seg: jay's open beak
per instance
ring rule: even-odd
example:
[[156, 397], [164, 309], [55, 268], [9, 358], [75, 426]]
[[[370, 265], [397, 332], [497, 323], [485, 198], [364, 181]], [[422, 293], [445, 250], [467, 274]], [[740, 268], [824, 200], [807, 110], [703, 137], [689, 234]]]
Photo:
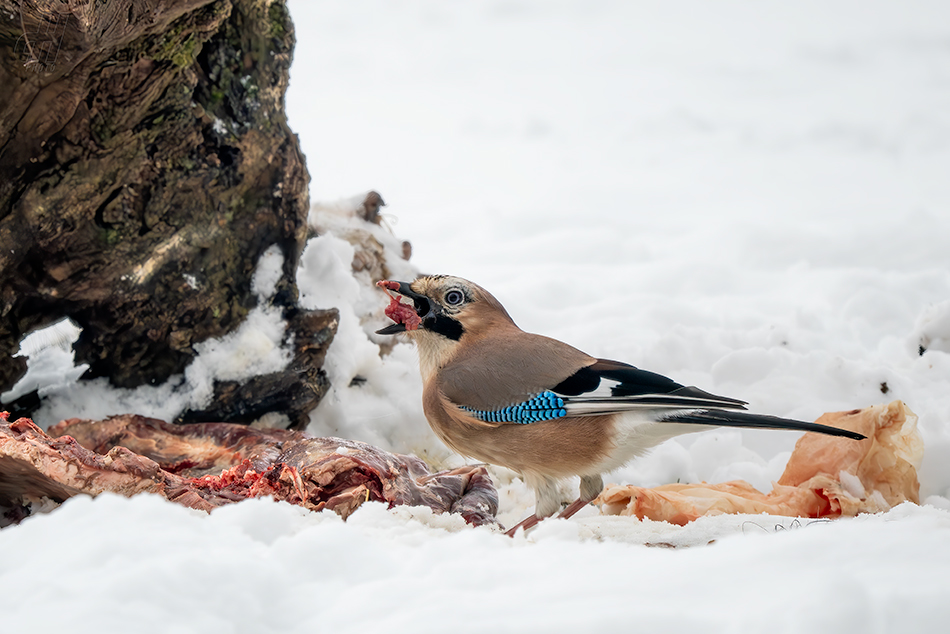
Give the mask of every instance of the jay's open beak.
[[[438, 306], [430, 299], [413, 291], [407, 282], [380, 280], [376, 285], [386, 290], [392, 295], [392, 300], [385, 312], [395, 323], [376, 331], [376, 334], [385, 335], [392, 335], [409, 330], [418, 329], [424, 320], [435, 315]], [[413, 307], [400, 302], [398, 297], [392, 294], [392, 290], [412, 300]]]

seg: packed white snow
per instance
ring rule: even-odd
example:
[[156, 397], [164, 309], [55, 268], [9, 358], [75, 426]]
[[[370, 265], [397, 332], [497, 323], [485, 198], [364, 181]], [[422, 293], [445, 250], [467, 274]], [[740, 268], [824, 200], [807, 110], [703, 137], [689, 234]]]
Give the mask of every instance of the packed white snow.
[[[327, 201], [309, 219], [318, 233], [302, 255], [298, 277], [302, 305], [340, 308], [340, 329], [326, 360], [333, 388], [312, 416], [310, 432], [353, 438], [422, 456], [437, 468], [460, 462], [430, 432], [422, 415], [415, 351], [404, 342], [380, 356], [383, 295], [352, 270], [354, 193], [376, 188], [387, 202], [385, 223], [367, 229], [384, 248], [395, 280], [421, 272], [459, 274], [495, 293], [522, 328], [562, 339], [594, 355], [626, 361], [712, 392], [749, 400], [752, 411], [811, 420], [823, 413], [903, 399], [918, 416], [926, 450], [920, 474], [922, 506], [904, 505], [881, 515], [827, 522], [758, 516], [706, 517], [686, 527], [599, 515], [590, 507], [570, 521], [552, 520], [516, 540], [421, 510], [366, 505], [346, 521], [265, 500], [245, 502], [204, 515], [151, 497], [80, 499], [1, 531], [4, 631], [98, 631], [106, 619], [146, 632], [477, 631], [848, 632], [942, 632], [950, 618], [950, 179], [950, 6], [943, 2], [659, 2], [510, 0], [316, 3], [290, 0], [298, 41], [287, 100], [288, 116], [307, 156], [313, 201]], [[36, 422], [131, 411], [166, 418], [207, 398], [213, 379], [283, 366], [289, 353], [277, 312], [266, 307], [281, 265], [271, 253], [258, 265], [260, 305], [237, 334], [209, 343], [185, 374], [163, 386], [116, 391], [102, 382], [74, 383], [78, 373], [57, 341], [30, 356], [32, 384], [47, 398]], [[793, 433], [716, 431], [674, 440], [606, 479], [640, 485], [743, 478], [764, 491], [779, 477], [797, 436]], [[497, 469], [502, 522], [510, 525], [531, 511], [532, 494], [511, 474]], [[398, 259], [402, 238], [413, 242], [412, 262]]]

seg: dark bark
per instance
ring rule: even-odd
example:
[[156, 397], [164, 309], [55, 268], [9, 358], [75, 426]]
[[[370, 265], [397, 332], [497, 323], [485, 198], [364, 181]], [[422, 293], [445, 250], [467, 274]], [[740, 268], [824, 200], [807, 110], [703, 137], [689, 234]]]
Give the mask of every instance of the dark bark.
[[[91, 364], [87, 377], [107, 376], [114, 385], [127, 387], [160, 382], [183, 370], [194, 356], [193, 344], [235, 328], [254, 304], [250, 280], [258, 258], [270, 245], [279, 244], [286, 259], [276, 301], [291, 308], [296, 300], [294, 274], [306, 233], [308, 176], [297, 140], [287, 126], [283, 105], [294, 41], [293, 26], [282, 0], [0, 0], [0, 355], [13, 354], [25, 333], [66, 315], [84, 329], [75, 347], [78, 361]], [[25, 369], [21, 358], [0, 364], [0, 391], [12, 386]]]
[[290, 422], [288, 429], [302, 430], [309, 424], [309, 412], [317, 406], [330, 385], [322, 366], [328, 348], [338, 326], [338, 310], [333, 309], [312, 311], [291, 311], [288, 330], [293, 336], [295, 353], [293, 361], [282, 371], [256, 376], [245, 382], [231, 381], [216, 382], [211, 404], [201, 410], [188, 410], [175, 419], [176, 423], [218, 422], [250, 423], [270, 412], [278, 412], [287, 416]]

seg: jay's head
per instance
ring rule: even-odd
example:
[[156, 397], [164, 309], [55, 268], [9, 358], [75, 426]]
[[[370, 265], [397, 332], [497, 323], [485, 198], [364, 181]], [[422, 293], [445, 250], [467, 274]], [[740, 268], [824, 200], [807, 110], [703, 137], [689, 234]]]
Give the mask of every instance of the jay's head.
[[[405, 332], [418, 343], [440, 343], [444, 345], [470, 337], [476, 337], [494, 327], [504, 325], [514, 326], [513, 322], [503, 306], [489, 293], [478, 285], [458, 277], [442, 275], [420, 277], [411, 283], [383, 280], [376, 285], [387, 290], [393, 298], [385, 313], [396, 323], [377, 331], [378, 335]], [[410, 302], [402, 302], [400, 298], [406, 298]]]

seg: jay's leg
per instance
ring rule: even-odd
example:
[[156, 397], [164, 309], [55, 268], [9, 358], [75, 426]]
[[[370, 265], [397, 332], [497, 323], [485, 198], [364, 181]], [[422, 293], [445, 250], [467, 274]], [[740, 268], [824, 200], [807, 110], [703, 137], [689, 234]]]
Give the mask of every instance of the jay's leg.
[[[594, 476], [582, 476], [580, 486], [580, 497], [559, 513], [557, 517], [564, 519], [570, 518], [596, 498], [603, 489], [603, 481], [600, 475]], [[537, 525], [542, 520], [535, 514], [526, 518], [510, 529], [505, 534], [513, 538], [519, 528], [523, 528], [526, 531]]]
[[558, 518], [566, 519], [571, 517], [587, 505], [597, 497], [603, 489], [603, 481], [600, 475], [594, 476], [582, 476], [580, 486], [580, 497], [563, 510], [558, 516]]
[[519, 529], [523, 529], [526, 531], [537, 525], [541, 520], [534, 514], [532, 514], [504, 533], [510, 537], [514, 537], [518, 530]]

